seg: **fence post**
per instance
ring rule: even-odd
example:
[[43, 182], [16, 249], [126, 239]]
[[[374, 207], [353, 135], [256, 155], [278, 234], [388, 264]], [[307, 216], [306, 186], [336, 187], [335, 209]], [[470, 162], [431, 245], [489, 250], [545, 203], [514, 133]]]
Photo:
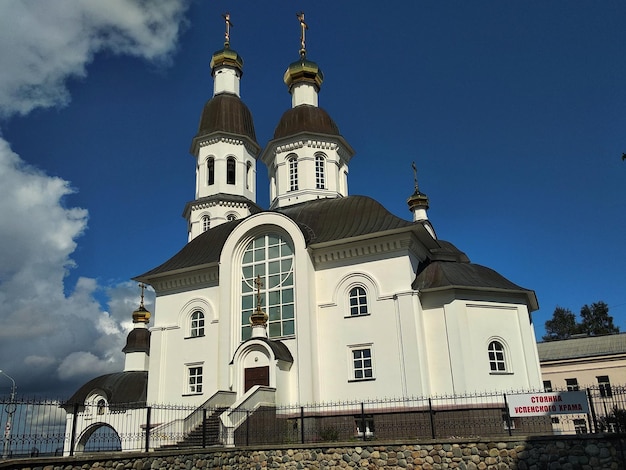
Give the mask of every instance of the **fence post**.
[[301, 443], [303, 444], [305, 443], [304, 422], [304, 407], [301, 407], [300, 409], [300, 413], [301, 427], [300, 425], [301, 433]]
[[512, 431], [511, 420], [509, 412], [508, 403], [506, 393], [503, 394], [504, 399], [505, 411], [505, 418], [507, 426], [507, 428], [509, 436], [512, 436]]
[[364, 410], [364, 404], [362, 401], [361, 406], [361, 423], [363, 438], [364, 442], [366, 439], [366, 422]]
[[249, 434], [250, 428], [249, 430], [250, 422], [250, 410], [247, 409], [245, 410], [246, 414], [246, 446], [249, 446]]
[[203, 407], [202, 414], [202, 448], [206, 448], [207, 442], [207, 409]]
[[597, 416], [595, 410], [595, 409], [589, 388], [586, 389], [587, 395], [587, 397], [591, 414], [594, 429], [594, 433], [598, 433], [598, 427]]
[[76, 429], [77, 425], [79, 404], [74, 402], [73, 409], [72, 430], [70, 440], [71, 438], [70, 446], [70, 450], [69, 455], [72, 456], [74, 455], [75, 447], [76, 433]]
[[431, 430], [431, 434], [432, 440], [436, 438], [435, 432], [434, 411], [432, 407], [432, 400], [429, 396], [428, 400], [429, 408], [430, 424]]
[[147, 413], [146, 414], [146, 428], [145, 447], [145, 452], [149, 452], [150, 435], [151, 425], [151, 407], [148, 406], [146, 409]]

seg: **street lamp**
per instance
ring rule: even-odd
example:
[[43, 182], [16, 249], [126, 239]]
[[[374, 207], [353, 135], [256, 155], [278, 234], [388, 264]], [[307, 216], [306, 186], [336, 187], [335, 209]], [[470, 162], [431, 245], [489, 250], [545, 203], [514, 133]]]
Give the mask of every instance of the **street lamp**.
[[16, 410], [15, 398], [16, 394], [16, 389], [17, 387], [14, 379], [0, 369], [0, 373], [11, 380], [12, 384], [10, 399], [10, 401], [6, 408], [8, 414], [4, 434], [4, 440], [2, 458], [4, 459], [8, 458], [10, 447], [11, 430], [12, 422], [13, 415]]

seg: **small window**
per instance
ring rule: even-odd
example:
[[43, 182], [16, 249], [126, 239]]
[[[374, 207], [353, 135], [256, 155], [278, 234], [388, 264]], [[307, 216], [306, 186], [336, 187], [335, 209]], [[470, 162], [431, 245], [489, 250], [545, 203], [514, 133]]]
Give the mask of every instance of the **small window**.
[[227, 221], [233, 221], [237, 219], [236, 215], [232, 214], [228, 214], [230, 215], [227, 215]]
[[365, 289], [361, 287], [355, 287], [350, 290], [349, 296], [350, 308], [350, 316], [368, 315], [367, 301], [367, 297]]
[[298, 190], [298, 165], [297, 156], [293, 155], [288, 159], [289, 177], [289, 183], [290, 191]]
[[202, 393], [202, 376], [203, 370], [202, 366], [194, 366], [188, 368], [188, 393], [195, 394]]
[[227, 160], [227, 184], [229, 184], [234, 185], [236, 180], [235, 158], [231, 157], [230, 156]]
[[252, 164], [251, 162], [247, 162], [246, 167], [246, 189], [250, 189], [251, 183], [251, 177], [252, 171], [251, 173]]
[[567, 391], [578, 391], [579, 389], [579, 387], [578, 382], [576, 378], [568, 378], [567, 380], [566, 378], [566, 383]]
[[502, 344], [498, 341], [492, 341], [488, 347], [488, 354], [491, 372], [506, 372], [505, 350]]
[[203, 232], [206, 232], [210, 227], [210, 217], [207, 215], [202, 217], [202, 226]]
[[207, 181], [208, 185], [213, 185], [215, 182], [215, 159], [210, 157], [207, 161]]
[[106, 401], [103, 399], [99, 399], [97, 403], [97, 413], [98, 415], [102, 415], [105, 414], [106, 410]]
[[197, 337], [204, 336], [204, 322], [205, 324], [204, 314], [200, 311], [194, 311], [191, 317], [191, 321], [190, 336], [193, 337]]
[[587, 434], [587, 426], [586, 421], [583, 417], [583, 419], [574, 419], [573, 422], [576, 435], [577, 434]]
[[612, 391], [610, 382], [608, 376], [597, 376], [598, 385], [601, 398], [602, 397], [612, 397]]
[[544, 392], [551, 392], [553, 391], [552, 384], [550, 380], [547, 380], [543, 381], [543, 386]]
[[315, 169], [316, 185], [316, 189], [325, 189], [325, 160], [323, 155], [315, 155]]
[[353, 380], [362, 380], [373, 379], [372, 349], [368, 347], [369, 348], [364, 348], [352, 349], [351, 354], [352, 352]]

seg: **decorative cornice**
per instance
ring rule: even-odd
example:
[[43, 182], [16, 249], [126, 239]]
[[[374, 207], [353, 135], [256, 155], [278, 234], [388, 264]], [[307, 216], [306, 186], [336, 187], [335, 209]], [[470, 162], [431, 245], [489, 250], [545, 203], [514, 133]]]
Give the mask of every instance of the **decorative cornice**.
[[313, 262], [317, 266], [333, 262], [373, 255], [378, 256], [399, 251], [411, 251], [415, 252], [417, 257], [418, 244], [415, 238], [411, 234], [400, 237], [396, 236], [378, 237], [371, 239], [366, 239], [333, 246], [316, 247], [315, 244], [310, 245], [310, 251]]
[[165, 278], [153, 280], [150, 284], [154, 289], [157, 295], [166, 294], [194, 289], [212, 284], [216, 284], [219, 280], [219, 267], [216, 266], [209, 269], [205, 269], [201, 270], [183, 273]]
[[256, 143], [251, 142], [248, 138], [242, 138], [232, 134], [218, 133], [215, 133], [204, 136], [195, 137], [192, 147], [192, 154], [198, 148], [219, 143], [226, 143], [234, 145], [243, 145], [250, 154], [257, 156], [260, 150]]
[[241, 201], [233, 201], [215, 200], [207, 201], [195, 203], [191, 203], [190, 207], [191, 211], [201, 210], [217, 206], [232, 208], [244, 209], [249, 208], [249, 204]]

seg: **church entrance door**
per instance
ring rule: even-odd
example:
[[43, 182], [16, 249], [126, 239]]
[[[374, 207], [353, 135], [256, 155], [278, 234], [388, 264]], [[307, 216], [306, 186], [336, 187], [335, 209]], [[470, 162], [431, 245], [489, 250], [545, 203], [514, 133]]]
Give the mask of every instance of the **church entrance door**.
[[265, 367], [245, 368], [245, 388], [244, 393], [254, 386], [257, 385], [269, 386], [269, 366], [263, 366]]

